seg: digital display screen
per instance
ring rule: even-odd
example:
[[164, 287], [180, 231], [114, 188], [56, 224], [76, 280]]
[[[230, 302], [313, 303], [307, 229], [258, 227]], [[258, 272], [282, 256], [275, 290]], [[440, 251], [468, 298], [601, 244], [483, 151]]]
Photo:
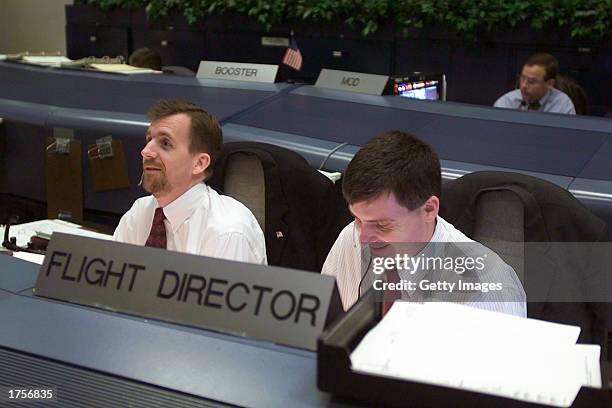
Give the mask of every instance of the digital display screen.
[[397, 95], [408, 98], [412, 98], [424, 100], [441, 100], [439, 92], [439, 81], [435, 80], [431, 80], [429, 81], [401, 82], [396, 82], [394, 85], [394, 94]]

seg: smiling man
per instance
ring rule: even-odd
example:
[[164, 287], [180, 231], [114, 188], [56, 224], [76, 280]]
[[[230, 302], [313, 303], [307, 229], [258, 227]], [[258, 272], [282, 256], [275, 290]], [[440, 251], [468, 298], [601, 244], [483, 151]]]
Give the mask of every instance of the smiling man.
[[[515, 271], [490, 249], [470, 239], [438, 215], [441, 192], [441, 169], [438, 157], [431, 147], [410, 134], [396, 131], [383, 134], [372, 139], [357, 153], [349, 164], [343, 178], [343, 194], [355, 219], [339, 235], [323, 266], [322, 273], [336, 278], [344, 308], [348, 309], [370, 288], [384, 291], [383, 298], [387, 309], [395, 298], [410, 301], [453, 301], [484, 309], [522, 316], [526, 315], [525, 293]], [[384, 283], [380, 268], [383, 264], [395, 266], [387, 269]], [[468, 259], [474, 259], [467, 268]]]
[[497, 107], [524, 110], [568, 114], [576, 114], [575, 108], [569, 96], [555, 87], [559, 66], [558, 60], [552, 55], [545, 53], [537, 53], [528, 58], [523, 67], [519, 79], [519, 89], [508, 92], [497, 100], [493, 106]]
[[238, 261], [266, 264], [266, 253], [264, 235], [253, 214], [244, 205], [230, 197], [220, 195], [204, 183], [211, 175], [214, 161], [220, 153], [222, 142], [222, 131], [216, 119], [206, 111], [191, 103], [179, 100], [161, 100], [148, 113], [151, 123], [145, 135], [145, 145], [141, 152], [143, 169], [143, 188], [152, 195], [137, 199], [131, 209], [122, 217], [113, 237], [117, 241], [160, 248]]

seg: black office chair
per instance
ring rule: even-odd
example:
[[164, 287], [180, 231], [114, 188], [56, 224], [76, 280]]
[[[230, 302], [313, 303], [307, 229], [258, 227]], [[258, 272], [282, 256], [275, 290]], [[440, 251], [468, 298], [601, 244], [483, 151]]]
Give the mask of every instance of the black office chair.
[[580, 342], [602, 345], [602, 359], [606, 359], [607, 341], [605, 291], [607, 261], [612, 261], [609, 254], [605, 253], [605, 244], [608, 240], [607, 224], [593, 214], [565, 189], [546, 181], [522, 174], [503, 172], [475, 172], [443, 185], [441, 216], [467, 235], [493, 249], [509, 264], [514, 267], [525, 288], [528, 304], [528, 317], [581, 326]]
[[268, 264], [320, 272], [326, 257], [342, 227], [338, 217], [339, 199], [338, 193], [332, 181], [310, 166], [302, 156], [290, 150], [269, 144], [253, 142], [238, 142], [224, 144], [222, 154], [215, 166], [212, 178], [209, 184], [222, 192], [239, 200], [253, 212], [265, 234]]
[[585, 90], [572, 78], [566, 75], [560, 74], [556, 77], [555, 87], [568, 95], [572, 101], [576, 111], [576, 114], [583, 115], [588, 115], [588, 99]]

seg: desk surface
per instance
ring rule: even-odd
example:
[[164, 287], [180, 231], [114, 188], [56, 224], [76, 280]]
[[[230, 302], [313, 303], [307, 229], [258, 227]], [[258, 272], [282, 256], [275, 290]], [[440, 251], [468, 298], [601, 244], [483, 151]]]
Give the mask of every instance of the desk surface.
[[[612, 151], [612, 120], [599, 118], [525, 112], [456, 103], [444, 103], [356, 94], [306, 86], [202, 80], [191, 78], [155, 75], [129, 76], [38, 67], [0, 61], [0, 97], [3, 111], [37, 124], [42, 122], [48, 126], [99, 129], [103, 131], [142, 136], [146, 120], [144, 113], [157, 99], [179, 97], [194, 101], [213, 113], [224, 123], [264, 130], [307, 138], [315, 143], [321, 141], [361, 146], [375, 135], [388, 130], [399, 129], [414, 133], [432, 145], [443, 160], [551, 175], [607, 181], [612, 181], [612, 161], [608, 160]], [[33, 104], [41, 108], [40, 115], [36, 116], [23, 103]]]
[[[39, 265], [0, 255], [0, 358], [6, 358], [4, 349], [55, 361], [54, 366], [66, 364], [97, 373], [186, 394], [225, 404], [254, 407], [344, 407], [348, 405], [332, 400], [330, 396], [317, 390], [316, 381], [316, 357], [314, 353], [193, 328], [42, 298], [34, 297], [31, 290], [39, 270]], [[41, 378], [53, 378], [53, 372], [48, 372]], [[13, 367], [22, 375], [25, 369]], [[44, 370], [53, 370], [44, 362]], [[609, 362], [601, 367], [610, 370]]]
[[1, 256], [0, 264], [0, 346], [10, 349], [200, 397], [229, 404], [256, 407], [306, 407], [343, 406], [330, 402], [329, 396], [316, 390], [316, 357], [314, 353], [177, 325], [153, 321], [33, 296], [30, 289], [23, 289], [34, 284], [39, 265]]
[[0, 98], [68, 108], [88, 109], [102, 111], [110, 111], [137, 114], [143, 114], [159, 99], [166, 98], [170, 99], [181, 98], [200, 104], [222, 121], [226, 118], [290, 86], [283, 84], [264, 84], [240, 83], [232, 84], [227, 81], [206, 81], [188, 77], [176, 77], [165, 75], [125, 75], [47, 68], [14, 63], [0, 62], [0, 75], [2, 86], [0, 90]]
[[[525, 112], [464, 104], [411, 100], [397, 97], [364, 95], [305, 86], [278, 84], [257, 84], [155, 75], [129, 76], [35, 67], [0, 61], [0, 116], [7, 118], [4, 169], [0, 174], [0, 191], [25, 198], [46, 202], [44, 179], [33, 183], [31, 174], [43, 174], [45, 139], [51, 128], [64, 127], [75, 129], [75, 135], [85, 146], [95, 143], [95, 139], [110, 134], [122, 141], [128, 162], [129, 190], [94, 192], [92, 188], [88, 162], [84, 161], [84, 205], [87, 210], [102, 211], [117, 215], [123, 213], [143, 191], [136, 187], [141, 174], [139, 153], [148, 121], [144, 113], [155, 100], [162, 97], [180, 97], [193, 100], [218, 116], [223, 124], [226, 141], [261, 141], [287, 147], [303, 155], [314, 168], [325, 162], [325, 170], [342, 172], [359, 147], [375, 135], [388, 130], [399, 129], [414, 133], [434, 146], [442, 160], [444, 177], [452, 178], [477, 170], [517, 171], [539, 177], [580, 193], [579, 198], [612, 226], [612, 126], [612, 119]], [[29, 172], [15, 172], [25, 162], [30, 163]]]
[[337, 94], [332, 96], [310, 87], [303, 87], [282, 95], [266, 104], [250, 110], [229, 122], [243, 126], [247, 126], [354, 145], [363, 145], [372, 137], [385, 131], [399, 129], [413, 133], [432, 145], [442, 159], [446, 160], [573, 177], [584, 177], [612, 181], [612, 162], [604, 159], [612, 148], [612, 121], [598, 119], [570, 118], [552, 114], [534, 114], [526, 112], [508, 112], [493, 108], [447, 103], [435, 103], [423, 101], [409, 101], [387, 97], [358, 96], [346, 95], [342, 101]]

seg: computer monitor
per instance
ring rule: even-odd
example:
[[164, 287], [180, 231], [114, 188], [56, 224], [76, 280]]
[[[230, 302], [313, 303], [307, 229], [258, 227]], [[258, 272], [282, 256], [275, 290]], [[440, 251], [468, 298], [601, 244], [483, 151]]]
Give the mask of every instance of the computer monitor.
[[444, 74], [431, 74], [414, 73], [413, 75], [392, 78], [392, 94], [404, 97], [425, 100], [446, 100], [446, 80]]

